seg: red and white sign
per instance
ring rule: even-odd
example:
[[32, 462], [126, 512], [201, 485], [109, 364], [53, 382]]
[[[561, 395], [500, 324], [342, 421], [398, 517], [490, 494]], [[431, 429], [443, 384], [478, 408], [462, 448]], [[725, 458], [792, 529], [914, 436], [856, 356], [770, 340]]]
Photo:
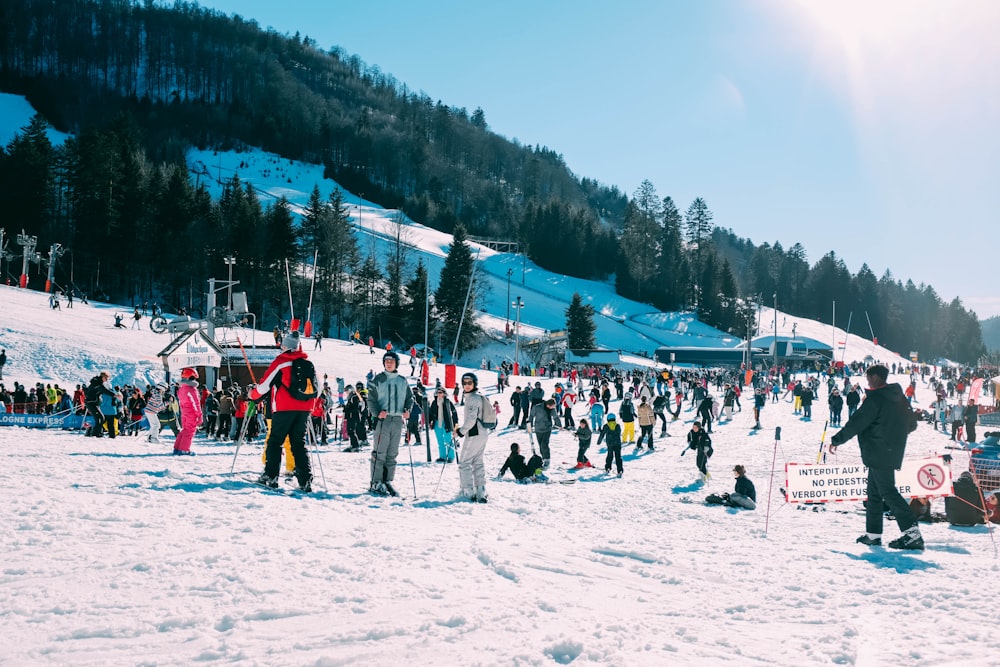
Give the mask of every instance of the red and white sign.
[[[839, 501], [858, 501], [867, 499], [867, 482], [868, 468], [862, 464], [836, 465], [787, 463], [786, 468], [786, 500], [790, 503], [809, 503]], [[920, 497], [940, 497], [952, 495], [952, 483], [950, 467], [945, 464], [941, 456], [904, 461], [901, 470], [896, 472], [896, 486], [905, 498]]]

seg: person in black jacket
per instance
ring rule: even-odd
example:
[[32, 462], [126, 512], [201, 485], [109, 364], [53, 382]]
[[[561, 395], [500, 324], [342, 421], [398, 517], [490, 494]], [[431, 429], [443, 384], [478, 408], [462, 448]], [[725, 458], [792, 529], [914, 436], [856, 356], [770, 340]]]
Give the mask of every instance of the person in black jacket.
[[522, 399], [520, 386], [516, 386], [509, 399], [509, 403], [513, 409], [513, 414], [507, 426], [514, 426], [518, 424], [520, 420], [521, 406], [521, 401]]
[[457, 411], [453, 403], [449, 400], [443, 387], [435, 389], [435, 396], [428, 408], [428, 427], [434, 430], [438, 444], [439, 456], [436, 462], [441, 463], [450, 463], [454, 461], [455, 454], [452, 434], [458, 422]]
[[848, 410], [848, 417], [850, 418], [856, 411], [861, 401], [860, 391], [858, 385], [852, 385], [846, 396], [846, 403]]
[[607, 441], [607, 455], [605, 463], [605, 473], [611, 473], [612, 462], [616, 464], [618, 477], [621, 477], [623, 473], [623, 465], [621, 456], [622, 436], [622, 427], [618, 425], [614, 414], [607, 415], [607, 422], [602, 428], [599, 435], [597, 443], [598, 447], [603, 442]]
[[721, 504], [733, 507], [752, 510], [756, 509], [756, 493], [755, 488], [752, 482], [745, 474], [745, 467], [742, 465], [736, 465], [733, 470], [735, 477], [735, 484], [734, 493], [730, 494], [724, 492], [721, 496], [714, 494], [709, 495], [706, 499], [706, 504]]
[[903, 535], [889, 544], [890, 548], [923, 550], [924, 542], [915, 518], [908, 504], [895, 486], [895, 471], [901, 468], [910, 427], [911, 411], [899, 383], [887, 384], [888, 370], [884, 365], [875, 364], [866, 371], [869, 387], [862, 405], [849, 419], [845, 427], [833, 435], [828, 450], [834, 455], [838, 447], [857, 435], [863, 463], [868, 467], [866, 518], [866, 534], [859, 537], [856, 542], [872, 546], [880, 546], [883, 526], [883, 501], [892, 512]]
[[523, 483], [531, 482], [535, 476], [536, 472], [540, 472], [542, 468], [542, 459], [536, 453], [527, 463], [519, 451], [519, 445], [513, 442], [510, 447], [511, 452], [497, 476], [498, 481], [509, 470], [513, 473], [517, 481]]
[[834, 388], [831, 393], [828, 400], [830, 414], [829, 418], [831, 426], [841, 427], [841, 417], [844, 404], [844, 400], [837, 388]]
[[703, 482], [708, 481], [711, 477], [707, 470], [707, 461], [714, 453], [711, 440], [708, 434], [701, 428], [701, 424], [697, 421], [692, 424], [692, 428], [687, 437], [688, 448], [696, 451], [696, 464], [701, 476]]
[[105, 418], [101, 409], [101, 396], [106, 395], [113, 398], [116, 394], [109, 386], [110, 376], [109, 372], [103, 372], [91, 379], [85, 393], [85, 397], [87, 413], [94, 419], [94, 425], [86, 432], [86, 436], [103, 437]]

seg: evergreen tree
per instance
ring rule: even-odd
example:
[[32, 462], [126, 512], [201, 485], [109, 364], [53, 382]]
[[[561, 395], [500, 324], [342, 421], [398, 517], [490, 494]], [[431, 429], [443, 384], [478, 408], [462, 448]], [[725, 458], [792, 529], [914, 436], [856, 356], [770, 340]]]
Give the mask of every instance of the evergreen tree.
[[710, 243], [713, 227], [712, 222], [713, 216], [705, 201], [700, 197], [695, 199], [689, 207], [685, 217], [686, 236], [692, 250], [694, 271], [697, 276], [705, 270], [703, 264], [707, 247]]
[[457, 356], [461, 356], [463, 352], [474, 347], [479, 338], [481, 331], [474, 318], [478, 294], [478, 288], [474, 279], [474, 264], [472, 254], [467, 242], [465, 227], [459, 223], [455, 228], [452, 242], [441, 273], [439, 286], [434, 295], [435, 318], [444, 343], [450, 347], [454, 344], [457, 335]]
[[566, 317], [567, 347], [571, 350], [581, 350], [594, 349], [596, 345], [596, 327], [593, 319], [594, 315], [594, 308], [589, 304], [583, 304], [582, 299], [579, 293], [574, 293], [570, 304], [565, 312]]
[[423, 261], [419, 259], [412, 279], [406, 285], [403, 321], [401, 326], [407, 341], [424, 341], [425, 333], [425, 322], [428, 329], [428, 336], [433, 328], [433, 323], [427, 321], [429, 314], [427, 307], [429, 298], [428, 283], [429, 277]]

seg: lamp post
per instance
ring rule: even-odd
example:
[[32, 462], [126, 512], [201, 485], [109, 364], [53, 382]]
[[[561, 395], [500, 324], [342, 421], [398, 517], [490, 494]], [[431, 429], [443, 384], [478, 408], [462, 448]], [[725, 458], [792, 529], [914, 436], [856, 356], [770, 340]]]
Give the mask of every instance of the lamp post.
[[228, 280], [227, 303], [227, 310], [232, 310], [232, 287], [233, 283], [232, 279], [233, 265], [235, 264], [236, 260], [234, 256], [228, 256], [223, 258], [224, 262], [228, 267]]
[[518, 368], [518, 372], [520, 375], [519, 354], [519, 348], [520, 332], [519, 330], [521, 311], [524, 305], [524, 303], [521, 297], [517, 296], [515, 302], [510, 304], [516, 308], [515, 342], [515, 364]]

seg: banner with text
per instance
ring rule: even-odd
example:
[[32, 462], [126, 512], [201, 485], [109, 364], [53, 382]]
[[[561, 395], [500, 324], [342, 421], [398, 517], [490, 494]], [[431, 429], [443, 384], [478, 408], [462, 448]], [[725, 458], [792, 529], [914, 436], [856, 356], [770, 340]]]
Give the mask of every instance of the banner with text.
[[[787, 463], [786, 468], [786, 500], [790, 503], [805, 503], [866, 500], [867, 496], [867, 482], [868, 468], [861, 464], [841, 465]], [[952, 496], [952, 483], [950, 467], [945, 464], [942, 457], [931, 457], [905, 461], [895, 477], [897, 487], [904, 498]]]

